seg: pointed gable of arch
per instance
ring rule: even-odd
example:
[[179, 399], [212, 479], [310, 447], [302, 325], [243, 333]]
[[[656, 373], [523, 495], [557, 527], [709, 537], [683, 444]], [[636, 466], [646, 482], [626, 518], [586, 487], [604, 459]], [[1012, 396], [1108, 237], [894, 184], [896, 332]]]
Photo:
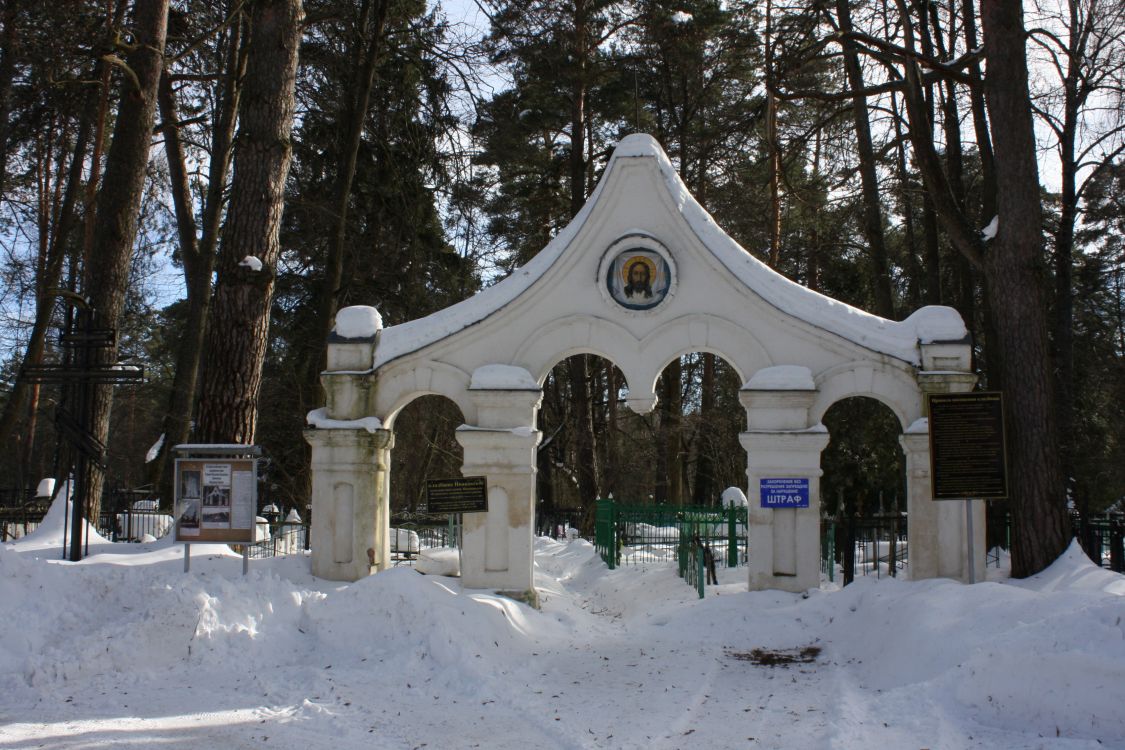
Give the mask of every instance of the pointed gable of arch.
[[[708, 350], [726, 358], [747, 380], [759, 369], [779, 364], [801, 364], [817, 374], [856, 360], [894, 369], [910, 380], [922, 364], [922, 347], [937, 342], [964, 344], [967, 333], [959, 314], [947, 307], [925, 307], [901, 322], [886, 320], [808, 289], [773, 271], [729, 237], [691, 195], [654, 138], [638, 133], [619, 142], [594, 193], [578, 215], [529, 263], [471, 298], [429, 316], [378, 331], [366, 367], [354, 370], [397, 385], [366, 403], [373, 415], [386, 419], [410, 395], [400, 391], [403, 383], [433, 380], [410, 372], [458, 371], [461, 377], [439, 379], [450, 390], [467, 387], [468, 375], [481, 366], [498, 363], [522, 367], [542, 380], [552, 364], [569, 354], [592, 351], [609, 357], [625, 371], [634, 404], [656, 403], [652, 388], [662, 365], [673, 353]], [[426, 387], [463, 403], [463, 394], [433, 390]], [[903, 406], [904, 415], [917, 410]]]

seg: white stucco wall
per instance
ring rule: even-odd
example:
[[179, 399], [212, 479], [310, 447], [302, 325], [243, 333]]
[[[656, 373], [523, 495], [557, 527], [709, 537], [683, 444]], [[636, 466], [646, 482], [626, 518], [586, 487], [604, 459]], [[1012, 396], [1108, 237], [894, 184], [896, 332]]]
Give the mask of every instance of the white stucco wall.
[[[472, 298], [425, 318], [329, 344], [329, 370], [321, 378], [329, 397], [325, 417], [344, 421], [376, 416], [388, 430], [401, 409], [419, 395], [439, 394], [457, 403], [468, 425], [483, 425], [487, 389], [472, 388], [474, 372], [513, 372], [493, 365], [526, 370], [525, 395], [538, 403], [526, 386], [543, 383], [554, 364], [576, 353], [594, 353], [616, 364], [627, 379], [629, 406], [642, 413], [656, 405], [655, 382], [666, 365], [683, 354], [708, 351], [723, 357], [746, 383], [768, 367], [802, 367], [813, 385], [796, 409], [784, 413], [785, 431], [798, 432], [816, 427], [831, 404], [850, 396], [871, 396], [890, 406], [904, 428], [924, 416], [923, 388], [941, 390], [946, 376], [971, 381], [967, 335], [959, 315], [947, 307], [924, 308], [900, 323], [884, 320], [811, 291], [770, 270], [728, 237], [687, 192], [666, 155], [650, 136], [633, 135], [619, 143], [593, 196], [572, 223], [526, 266]], [[667, 295], [650, 309], [631, 309], [615, 300], [606, 283], [611, 261], [625, 250], [643, 251], [671, 271]], [[785, 562], [788, 549], [758, 578], [763, 586], [777, 583], [774, 568], [798, 566], [801, 586], [808, 585], [813, 516], [806, 512], [790, 531], [768, 531], [771, 540], [798, 534], [800, 562]], [[767, 446], [771, 415], [782, 414], [768, 404], [775, 382], [752, 399], [744, 445]], [[517, 467], [491, 466], [494, 473], [507, 476], [503, 505], [521, 520], [535, 482], [511, 479]], [[793, 437], [793, 469], [819, 475], [819, 454], [825, 440]], [[503, 429], [533, 426], [536, 406], [523, 405], [505, 412]], [[506, 559], [521, 570], [512, 580], [526, 581], [524, 562], [510, 561], [524, 547], [525, 528], [510, 527], [520, 541], [507, 546]], [[481, 548], [481, 579], [494, 580], [498, 551]], [[491, 450], [479, 435], [470, 438], [477, 465]], [[495, 446], [495, 455], [523, 455], [506, 436]], [[774, 510], [757, 514], [759, 524], [773, 525]], [[503, 525], [498, 521], [479, 527], [495, 537]], [[751, 457], [747, 467], [751, 480], [762, 471]], [[475, 562], [469, 559], [463, 566], [470, 576]], [[786, 465], [778, 455], [769, 462]]]

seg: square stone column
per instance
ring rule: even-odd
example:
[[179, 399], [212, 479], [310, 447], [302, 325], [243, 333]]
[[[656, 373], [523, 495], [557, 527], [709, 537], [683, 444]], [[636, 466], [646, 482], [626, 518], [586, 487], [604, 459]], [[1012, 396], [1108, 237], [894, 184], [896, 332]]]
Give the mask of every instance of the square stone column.
[[479, 426], [464, 425], [457, 430], [456, 438], [464, 450], [463, 476], [485, 476], [488, 489], [488, 513], [464, 513], [462, 522], [461, 577], [466, 588], [488, 588], [519, 594], [533, 592], [533, 543], [536, 482], [536, 450], [542, 434], [533, 428], [537, 409], [542, 397], [542, 390], [470, 389], [470, 396], [477, 406]]
[[[900, 439], [906, 460], [909, 561], [909, 575], [912, 580], [940, 577], [948, 577], [967, 582], [968, 574], [966, 510], [964, 501], [933, 501], [928, 419], [921, 419], [908, 427]], [[924, 370], [918, 373], [918, 382], [923, 394], [969, 392], [977, 382], [977, 376], [970, 371], [970, 354], [967, 344], [959, 341], [946, 344], [939, 343], [922, 346]], [[974, 564], [977, 580], [983, 580], [986, 548], [986, 517], [984, 501], [972, 501], [974, 535]]]
[[[946, 577], [968, 582], [967, 531], [965, 500], [933, 500], [928, 426], [926, 420], [918, 420], [900, 438], [906, 461], [907, 489], [909, 576], [911, 580]], [[976, 581], [984, 580], [986, 555], [986, 510], [984, 501], [974, 500], [972, 504], [974, 536], [974, 564]]]
[[[830, 441], [827, 432], [822, 429], [818, 431], [751, 431], [740, 434], [740, 441], [748, 455], [749, 505], [749, 590], [777, 589], [794, 592], [802, 592], [819, 586], [820, 554], [820, 454]], [[760, 480], [764, 478], [806, 478], [809, 485], [809, 506], [805, 508], [761, 508]]]
[[[740, 393], [740, 400], [747, 411], [749, 430], [739, 436], [747, 455], [749, 518], [749, 590], [777, 589], [798, 593], [819, 586], [820, 554], [820, 457], [830, 438], [822, 425], [808, 426], [808, 411], [815, 397], [811, 376], [806, 368], [772, 368], [753, 377]], [[766, 478], [801, 478], [809, 480], [809, 508], [761, 508], [760, 480]], [[783, 390], [776, 388], [778, 374], [785, 375], [798, 387]]]
[[312, 448], [312, 483], [310, 545], [313, 575], [331, 580], [354, 581], [390, 567], [388, 473], [393, 436], [389, 430], [337, 429], [308, 429], [303, 435]]

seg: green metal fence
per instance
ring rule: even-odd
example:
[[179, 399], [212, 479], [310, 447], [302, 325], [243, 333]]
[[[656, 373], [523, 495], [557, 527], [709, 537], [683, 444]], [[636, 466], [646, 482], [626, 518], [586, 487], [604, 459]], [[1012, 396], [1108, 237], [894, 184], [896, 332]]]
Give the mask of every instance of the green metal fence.
[[628, 505], [609, 498], [598, 500], [595, 521], [595, 544], [597, 551], [610, 569], [629, 564], [675, 563], [681, 576], [694, 576], [695, 568], [703, 565], [703, 557], [695, 540], [706, 545], [713, 553], [717, 564], [735, 567], [747, 562], [747, 507], [717, 507], [644, 505]]

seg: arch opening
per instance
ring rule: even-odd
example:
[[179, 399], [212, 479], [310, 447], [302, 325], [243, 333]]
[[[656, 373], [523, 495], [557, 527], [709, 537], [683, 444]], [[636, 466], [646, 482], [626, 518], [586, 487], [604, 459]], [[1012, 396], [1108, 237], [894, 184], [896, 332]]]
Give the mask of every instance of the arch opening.
[[735, 366], [711, 352], [695, 352], [674, 358], [657, 378], [658, 408], [642, 416], [628, 408], [629, 390], [622, 371], [606, 358], [591, 354], [571, 355], [558, 362], [543, 380], [544, 396], [537, 427], [544, 435], [538, 454], [538, 532], [553, 533], [561, 523], [574, 525], [587, 535], [592, 533], [596, 499], [612, 495], [619, 502], [634, 504], [718, 506], [724, 489], [733, 486], [746, 491], [746, 456], [738, 438], [745, 425], [745, 413], [739, 401], [740, 376]]
[[620, 448], [620, 425], [641, 418], [626, 407], [629, 388], [623, 371], [607, 358], [591, 353], [580, 353], [562, 357], [547, 372], [542, 381], [543, 399], [537, 415], [537, 429], [543, 434], [536, 456], [536, 530], [538, 534], [556, 536], [560, 530], [575, 527], [588, 536], [592, 536], [596, 500], [613, 492]]
[[653, 500], [658, 503], [712, 507], [719, 505], [722, 492], [729, 487], [737, 487], [745, 493], [747, 488], [746, 455], [738, 437], [746, 425], [745, 411], [739, 400], [739, 390], [743, 381], [742, 374], [730, 361], [711, 350], [683, 353], [666, 364], [655, 384], [658, 401], [653, 417], [657, 443], [657, 473]]
[[463, 450], [455, 437], [456, 429], [465, 423], [464, 415], [456, 403], [447, 397], [434, 394], [424, 394], [415, 398], [395, 414], [392, 428], [396, 439], [391, 454], [390, 489], [390, 510], [393, 515], [416, 514], [426, 509], [426, 482], [430, 479], [462, 477]]
[[821, 500], [826, 533], [833, 533], [833, 573], [840, 574], [845, 585], [859, 575], [900, 575], [908, 563], [907, 504], [905, 457], [898, 439], [902, 432], [899, 418], [887, 404], [871, 396], [851, 396], [833, 403], [822, 417], [830, 436], [830, 443], [821, 456]]

